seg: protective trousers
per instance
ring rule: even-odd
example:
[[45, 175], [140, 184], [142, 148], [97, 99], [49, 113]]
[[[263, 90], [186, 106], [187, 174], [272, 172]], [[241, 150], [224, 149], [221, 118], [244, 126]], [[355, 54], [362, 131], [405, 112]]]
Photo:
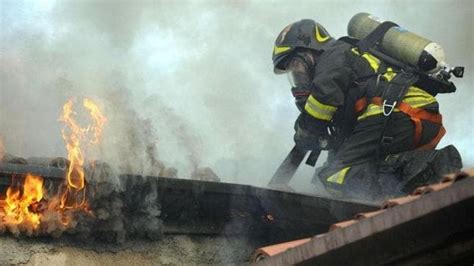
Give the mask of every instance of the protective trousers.
[[[437, 136], [442, 129], [441, 125], [426, 121], [421, 121], [423, 130], [416, 145], [414, 138], [416, 128], [414, 123], [407, 114], [400, 112], [393, 112], [388, 123], [383, 123], [386, 118], [382, 115], [371, 116], [359, 121], [351, 135], [343, 141], [341, 145], [333, 155], [328, 159], [328, 163], [317, 172], [317, 176], [325, 186], [328, 191], [336, 196], [359, 198], [374, 198], [382, 194], [387, 195], [400, 193], [400, 191], [389, 191], [398, 182], [401, 177], [395, 175], [388, 180], [391, 182], [386, 182], [387, 178], [381, 178], [382, 173], [386, 169], [381, 169], [382, 163], [389, 155], [410, 151], [429, 143]], [[386, 143], [382, 149], [380, 146], [382, 131], [385, 136], [390, 137], [390, 143]], [[385, 179], [384, 183], [381, 179]]]

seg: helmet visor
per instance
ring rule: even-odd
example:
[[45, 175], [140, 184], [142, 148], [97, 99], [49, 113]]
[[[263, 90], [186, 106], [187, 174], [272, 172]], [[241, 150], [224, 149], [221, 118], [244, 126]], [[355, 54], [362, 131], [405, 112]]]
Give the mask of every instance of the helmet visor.
[[285, 71], [287, 77], [290, 85], [292, 87], [296, 87], [295, 79], [294, 76], [293, 71], [292, 71], [286, 70], [288, 71]]

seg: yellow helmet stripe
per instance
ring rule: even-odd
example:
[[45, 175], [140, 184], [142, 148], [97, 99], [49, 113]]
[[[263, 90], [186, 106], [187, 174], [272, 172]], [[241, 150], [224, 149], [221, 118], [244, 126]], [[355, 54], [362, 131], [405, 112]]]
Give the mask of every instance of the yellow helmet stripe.
[[287, 51], [291, 49], [291, 47], [287, 47], [283, 46], [282, 47], [274, 46], [274, 54], [276, 55]]
[[317, 41], [321, 43], [327, 41], [329, 38], [329, 36], [324, 36], [326, 37], [321, 36], [320, 31], [319, 33], [319, 28], [316, 24], [316, 33], [315, 37]]

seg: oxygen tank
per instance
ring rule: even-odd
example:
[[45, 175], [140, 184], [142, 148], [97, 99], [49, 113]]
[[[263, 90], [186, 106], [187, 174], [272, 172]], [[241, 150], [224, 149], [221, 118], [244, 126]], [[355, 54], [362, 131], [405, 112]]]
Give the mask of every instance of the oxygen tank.
[[[394, 26], [386, 32], [380, 44], [380, 50], [388, 55], [405, 63], [408, 63], [414, 66], [418, 66], [422, 70], [429, 73], [434, 73], [440, 70], [445, 64], [445, 53], [442, 47], [438, 44], [414, 33], [410, 32], [399, 26]], [[361, 40], [365, 37], [384, 21], [367, 13], [359, 13], [353, 16], [348, 25], [348, 36]]]

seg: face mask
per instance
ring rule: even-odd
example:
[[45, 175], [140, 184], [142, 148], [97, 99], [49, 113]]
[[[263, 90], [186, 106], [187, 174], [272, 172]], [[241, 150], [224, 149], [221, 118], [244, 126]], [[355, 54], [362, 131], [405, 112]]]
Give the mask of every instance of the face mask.
[[287, 66], [287, 76], [291, 86], [296, 89], [300, 91], [309, 91], [310, 85], [312, 81], [314, 73], [315, 61], [313, 55], [309, 52], [298, 52], [289, 62]]
[[295, 103], [298, 109], [301, 111], [303, 110], [306, 102], [307, 97], [310, 95], [310, 86], [313, 79], [314, 73], [315, 61], [313, 55], [309, 52], [298, 52], [289, 62], [287, 66], [287, 76], [291, 86], [292, 86], [291, 90], [293, 95], [295, 98]]

